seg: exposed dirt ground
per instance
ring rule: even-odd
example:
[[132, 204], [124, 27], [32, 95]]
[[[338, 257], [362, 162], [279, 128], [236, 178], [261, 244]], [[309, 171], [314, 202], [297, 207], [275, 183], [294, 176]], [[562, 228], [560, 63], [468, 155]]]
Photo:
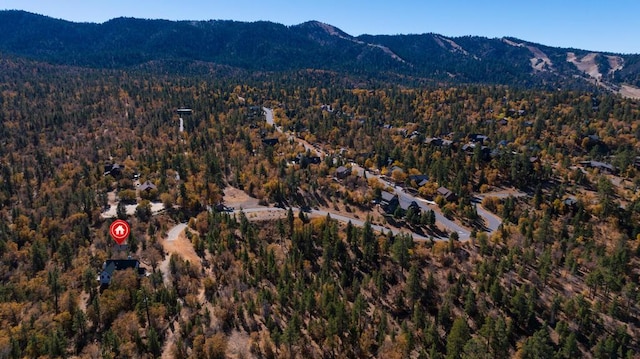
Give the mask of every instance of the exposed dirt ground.
[[640, 99], [640, 89], [629, 85], [622, 85], [620, 90], [620, 94], [624, 97], [635, 99]]
[[251, 208], [255, 208], [259, 206], [259, 200], [251, 197], [243, 191], [234, 187], [229, 186], [224, 189], [224, 200], [226, 205], [235, 209]]
[[191, 242], [187, 238], [183, 231], [176, 240], [172, 241], [167, 240], [163, 240], [162, 243], [163, 247], [167, 253], [172, 254], [172, 253], [179, 254], [186, 260], [188, 260], [193, 264], [200, 265], [200, 259], [196, 253]]
[[569, 52], [567, 55], [567, 61], [575, 64], [578, 69], [588, 74], [592, 78], [600, 80], [602, 76], [595, 61], [596, 53], [590, 53], [579, 59], [577, 57], [575, 53]]
[[169, 280], [168, 276], [169, 270], [169, 263], [171, 254], [176, 254], [199, 268], [201, 261], [194, 249], [192, 244], [186, 236], [186, 230], [190, 230], [183, 224], [179, 224], [169, 231], [169, 235], [161, 240], [164, 251], [166, 255], [163, 261], [160, 263], [159, 268], [162, 271], [165, 282]]

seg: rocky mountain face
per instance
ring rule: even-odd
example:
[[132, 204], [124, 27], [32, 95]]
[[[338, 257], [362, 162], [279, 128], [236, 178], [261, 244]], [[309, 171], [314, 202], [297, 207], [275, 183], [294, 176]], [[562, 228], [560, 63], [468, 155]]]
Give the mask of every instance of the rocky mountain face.
[[5, 56], [23, 57], [42, 62], [83, 67], [126, 69], [163, 63], [162, 70], [179, 73], [184, 66], [166, 66], [166, 63], [205, 63], [248, 71], [281, 72], [311, 69], [324, 70], [354, 76], [377, 77], [399, 81], [416, 79], [452, 83], [478, 83], [533, 87], [583, 87], [596, 85], [613, 92], [635, 91], [640, 85], [640, 55], [626, 55], [550, 47], [513, 38], [492, 39], [474, 36], [451, 38], [436, 34], [406, 35], [365, 35], [354, 37], [333, 26], [315, 21], [289, 26], [268, 22], [202, 21], [176, 21], [117, 18], [101, 24], [69, 22], [20, 11], [1, 11], [0, 16], [0, 52]]

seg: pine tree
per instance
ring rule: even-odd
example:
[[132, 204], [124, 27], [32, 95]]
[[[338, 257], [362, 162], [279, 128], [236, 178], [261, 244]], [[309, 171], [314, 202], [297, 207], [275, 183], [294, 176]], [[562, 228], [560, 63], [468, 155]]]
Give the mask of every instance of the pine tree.
[[126, 212], [126, 207], [123, 201], [119, 201], [116, 208], [116, 214], [118, 219], [126, 220], [128, 217], [127, 213]]
[[368, 217], [364, 224], [364, 227], [362, 233], [363, 258], [365, 265], [370, 267], [374, 267], [377, 262], [378, 252], [378, 244], [375, 239], [375, 235], [371, 226], [371, 223]]
[[464, 346], [470, 338], [470, 330], [467, 324], [465, 319], [459, 317], [455, 319], [455, 320], [447, 338], [447, 342], [446, 349], [447, 347], [446, 356], [447, 359], [454, 359], [461, 358], [463, 351]]
[[579, 356], [580, 352], [577, 345], [576, 334], [572, 331], [566, 338], [560, 352], [561, 357], [569, 359], [576, 358]]
[[69, 240], [65, 238], [61, 242], [60, 248], [58, 252], [61, 261], [63, 266], [63, 268], [65, 271], [69, 269], [71, 267], [74, 255], [71, 245], [69, 242]]
[[406, 282], [406, 290], [408, 299], [411, 301], [412, 305], [419, 298], [421, 291], [420, 280], [420, 276], [418, 272], [418, 268], [415, 263], [411, 265], [408, 276]]
[[54, 303], [54, 309], [56, 313], [60, 313], [59, 312], [58, 300], [60, 295], [63, 290], [62, 284], [60, 282], [60, 273], [57, 267], [54, 267], [53, 270], [49, 271], [48, 276], [48, 280], [47, 282], [50, 288], [51, 294], [53, 295]]
[[553, 358], [554, 351], [549, 334], [546, 328], [542, 328], [535, 332], [533, 336], [528, 338], [525, 342], [522, 348], [521, 355], [521, 359], [549, 359]]
[[47, 252], [45, 247], [40, 241], [36, 240], [32, 243], [31, 252], [31, 259], [32, 269], [34, 273], [40, 271], [44, 269], [48, 258]]
[[160, 341], [160, 339], [157, 333], [153, 327], [149, 327], [148, 336], [148, 351], [155, 357], [159, 357], [161, 353], [162, 345]]
[[412, 242], [412, 238], [407, 235], [400, 235], [396, 237], [396, 238], [392, 246], [392, 254], [394, 258], [402, 268], [404, 271], [408, 267], [409, 263], [409, 248]]

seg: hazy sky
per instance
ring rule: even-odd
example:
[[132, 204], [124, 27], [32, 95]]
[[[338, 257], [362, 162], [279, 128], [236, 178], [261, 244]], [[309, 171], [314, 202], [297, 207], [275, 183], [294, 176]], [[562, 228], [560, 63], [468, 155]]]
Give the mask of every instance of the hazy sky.
[[306, 0], [287, 1], [283, 0], [187, 0], [177, 1], [155, 0], [0, 0], [0, 9], [18, 9], [76, 22], [103, 22], [120, 16], [154, 19], [183, 20], [199, 20], [222, 19], [244, 21], [266, 20], [288, 25], [296, 24], [310, 20], [318, 20], [335, 26], [352, 35], [369, 34], [415, 34], [432, 32], [448, 36], [477, 35], [491, 37], [513, 36], [521, 39], [553, 46], [571, 47], [590, 50], [640, 54], [640, 0], [412, 0], [326, 0], [322, 1]]

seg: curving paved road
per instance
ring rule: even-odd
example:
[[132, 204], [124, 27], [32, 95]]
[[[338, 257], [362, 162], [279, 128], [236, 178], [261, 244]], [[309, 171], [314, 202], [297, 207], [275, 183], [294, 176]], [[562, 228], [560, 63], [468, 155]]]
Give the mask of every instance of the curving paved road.
[[477, 205], [476, 210], [479, 216], [480, 216], [484, 219], [484, 223], [486, 227], [487, 231], [489, 235], [498, 230], [502, 223], [502, 219], [496, 215], [483, 208], [481, 205]]
[[487, 210], [479, 204], [486, 197], [494, 197], [502, 199], [510, 197], [524, 197], [529, 195], [527, 193], [521, 192], [514, 190], [503, 190], [501, 191], [491, 192], [478, 195], [472, 200], [479, 203], [476, 207], [477, 212], [484, 220], [489, 234], [491, 234], [499, 229], [499, 228], [502, 223], [502, 219], [495, 214]]
[[[366, 170], [355, 163], [351, 163], [354, 171], [361, 175], [372, 176], [376, 178], [387, 187], [392, 188], [394, 193], [402, 200], [410, 202], [415, 201], [422, 210], [432, 210], [436, 217], [436, 222], [438, 223], [449, 232], [457, 232], [459, 236], [460, 240], [469, 240], [471, 231], [467, 228], [462, 226], [450, 220], [443, 215], [435, 203], [415, 196], [404, 191], [404, 189], [382, 178], [383, 177]], [[484, 221], [489, 236], [498, 229], [502, 222], [501, 218], [479, 206], [476, 207], [478, 214]], [[278, 132], [283, 133], [282, 128], [275, 125], [272, 108], [262, 107], [265, 114], [266, 121], [269, 125], [274, 126]], [[303, 140], [290, 136], [300, 143], [306, 148], [310, 148], [319, 153], [321, 157], [326, 156], [324, 152]], [[415, 233], [412, 233], [416, 239], [427, 239]], [[350, 219], [354, 225], [359, 221], [356, 219]], [[331, 216], [335, 218], [341, 215], [332, 213]], [[314, 211], [319, 213], [325, 211]]]

